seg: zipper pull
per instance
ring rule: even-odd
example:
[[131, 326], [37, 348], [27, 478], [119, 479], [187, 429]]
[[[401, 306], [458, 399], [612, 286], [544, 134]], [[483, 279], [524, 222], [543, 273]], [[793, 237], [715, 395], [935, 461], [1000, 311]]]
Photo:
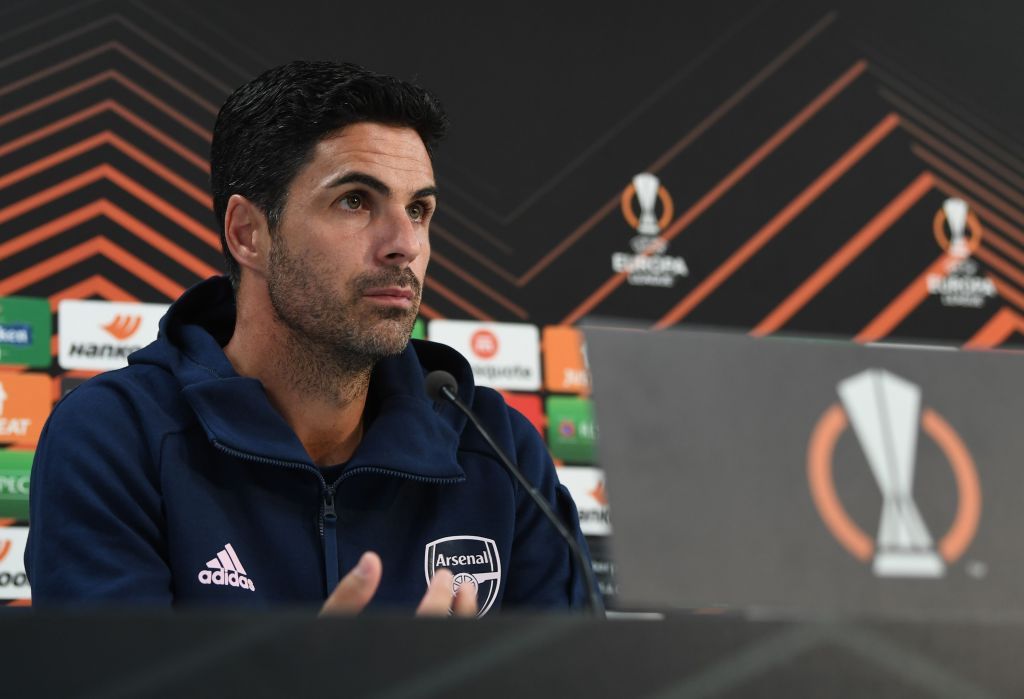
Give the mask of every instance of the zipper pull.
[[332, 488], [327, 488], [324, 494], [323, 541], [326, 583], [326, 596], [330, 595], [338, 584], [340, 578], [338, 546], [336, 528], [337, 516], [334, 499], [334, 493]]
[[324, 499], [325, 508], [324, 513], [325, 521], [329, 522], [333, 525], [337, 518], [335, 507], [333, 491], [329, 489], [325, 492]]

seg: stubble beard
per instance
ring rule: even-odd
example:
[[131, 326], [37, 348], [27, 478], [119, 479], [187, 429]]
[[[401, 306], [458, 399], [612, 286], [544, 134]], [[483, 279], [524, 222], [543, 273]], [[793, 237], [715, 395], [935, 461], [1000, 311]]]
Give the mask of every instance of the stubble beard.
[[[407, 346], [418, 311], [422, 285], [409, 268], [390, 267], [376, 272], [368, 272], [353, 279], [342, 293], [335, 291], [330, 284], [332, 272], [317, 260], [308, 260], [291, 254], [279, 233], [271, 244], [268, 273], [268, 292], [274, 314], [286, 330], [286, 351], [282, 357], [294, 383], [305, 393], [336, 403], [344, 403], [367, 386], [372, 368], [383, 358], [400, 354]], [[414, 293], [411, 308], [378, 307], [362, 299], [368, 289], [392, 286], [407, 287]]]

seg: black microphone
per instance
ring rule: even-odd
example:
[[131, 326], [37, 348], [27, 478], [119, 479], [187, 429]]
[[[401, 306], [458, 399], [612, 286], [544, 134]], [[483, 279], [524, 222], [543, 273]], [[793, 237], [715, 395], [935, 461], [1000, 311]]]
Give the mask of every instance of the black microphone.
[[547, 519], [566, 542], [584, 574], [588, 586], [590, 611], [597, 616], [604, 616], [604, 607], [597, 586], [592, 568], [588, 563], [574, 536], [569, 532], [547, 502], [525, 477], [517, 466], [507, 457], [475, 415], [457, 396], [458, 383], [451, 374], [442, 370], [433, 370], [425, 378], [425, 390], [432, 400], [447, 400], [457, 407], [472, 423], [494, 451], [505, 468], [527, 492]]

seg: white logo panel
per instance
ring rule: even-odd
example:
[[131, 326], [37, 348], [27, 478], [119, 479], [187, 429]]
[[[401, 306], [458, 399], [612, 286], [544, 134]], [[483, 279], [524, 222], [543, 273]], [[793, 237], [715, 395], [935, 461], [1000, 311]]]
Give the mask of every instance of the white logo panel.
[[473, 321], [438, 319], [429, 322], [428, 335], [430, 340], [451, 346], [465, 356], [471, 365], [476, 383], [483, 386], [518, 391], [538, 391], [541, 385], [539, 329], [535, 325], [512, 323], [489, 323]]
[[561, 483], [568, 489], [577, 507], [582, 533], [586, 536], [607, 536], [611, 534], [611, 526], [607, 496], [605, 488], [605, 476], [603, 470], [598, 468], [579, 466], [566, 466], [557, 468], [557, 474]]
[[31, 591], [27, 578], [24, 563], [24, 558], [29, 528], [18, 526], [9, 527], [0, 527], [0, 599], [9, 600], [26, 600], [31, 599]]
[[157, 339], [159, 321], [168, 309], [168, 305], [84, 300], [63, 300], [58, 305], [59, 363], [62, 368], [68, 370], [110, 370], [127, 366], [127, 356]]

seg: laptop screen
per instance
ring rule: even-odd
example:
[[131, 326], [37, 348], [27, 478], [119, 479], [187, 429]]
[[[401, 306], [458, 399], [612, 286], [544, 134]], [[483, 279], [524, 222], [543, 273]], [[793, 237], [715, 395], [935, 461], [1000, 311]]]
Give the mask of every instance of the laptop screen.
[[601, 465], [607, 473], [619, 598], [627, 606], [667, 608], [719, 607], [797, 612], [877, 613], [916, 616], [964, 616], [1024, 611], [1024, 356], [1006, 353], [982, 353], [790, 339], [756, 339], [737, 334], [681, 330], [657, 333], [589, 327], [584, 329], [593, 382]]

